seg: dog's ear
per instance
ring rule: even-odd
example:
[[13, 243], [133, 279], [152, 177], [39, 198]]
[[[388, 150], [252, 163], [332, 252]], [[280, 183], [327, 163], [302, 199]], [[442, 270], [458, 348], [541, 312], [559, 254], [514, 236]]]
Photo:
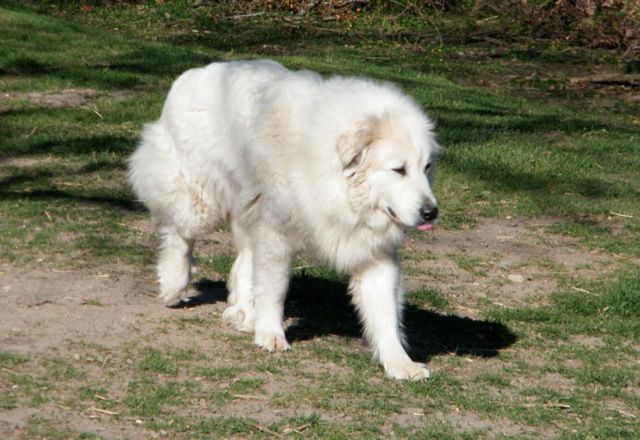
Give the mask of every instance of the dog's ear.
[[379, 130], [379, 119], [376, 117], [371, 117], [358, 126], [356, 130], [347, 132], [340, 136], [337, 143], [337, 152], [344, 170], [354, 170], [364, 161], [367, 152], [373, 142], [377, 139]]

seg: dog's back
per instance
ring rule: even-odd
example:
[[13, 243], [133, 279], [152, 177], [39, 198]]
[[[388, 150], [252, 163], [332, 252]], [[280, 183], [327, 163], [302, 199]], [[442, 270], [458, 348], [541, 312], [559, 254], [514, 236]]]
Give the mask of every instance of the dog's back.
[[[245, 152], [240, 151], [248, 142], [247, 138], [254, 129], [251, 125], [257, 102], [264, 93], [265, 86], [291, 73], [276, 62], [262, 60], [211, 64], [205, 67], [188, 70], [174, 82], [166, 99], [161, 116], [157, 121], [145, 125], [139, 145], [129, 162], [129, 179], [136, 195], [162, 224], [176, 225], [186, 237], [198, 235], [228, 215], [232, 199], [237, 196], [238, 188], [232, 188], [238, 179], [251, 181], [251, 176], [236, 176], [244, 168], [238, 164]], [[202, 190], [206, 186], [213, 187], [215, 194]]]

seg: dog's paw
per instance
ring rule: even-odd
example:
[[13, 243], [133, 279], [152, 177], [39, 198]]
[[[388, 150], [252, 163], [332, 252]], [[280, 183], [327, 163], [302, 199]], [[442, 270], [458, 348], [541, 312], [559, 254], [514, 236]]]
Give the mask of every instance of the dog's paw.
[[414, 362], [408, 362], [408, 363], [385, 365], [385, 372], [388, 377], [401, 380], [411, 380], [416, 381], [426, 379], [430, 377], [430, 372], [425, 364]]
[[185, 301], [185, 302], [189, 301], [190, 296], [186, 287], [180, 288], [167, 288], [162, 285], [159, 297], [163, 300], [164, 304], [168, 307], [173, 307], [179, 304], [180, 302]]
[[224, 310], [222, 317], [226, 324], [237, 330], [244, 332], [253, 332], [255, 325], [255, 323], [251, 312], [238, 305], [232, 305]]
[[260, 347], [270, 352], [282, 352], [289, 351], [291, 348], [290, 344], [287, 341], [284, 334], [272, 332], [256, 332], [255, 339], [255, 343]]

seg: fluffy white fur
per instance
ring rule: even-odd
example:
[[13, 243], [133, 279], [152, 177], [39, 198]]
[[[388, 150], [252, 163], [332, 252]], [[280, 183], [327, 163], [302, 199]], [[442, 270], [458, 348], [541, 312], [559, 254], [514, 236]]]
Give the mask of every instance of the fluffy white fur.
[[230, 303], [222, 318], [239, 330], [255, 333], [255, 344], [270, 351], [290, 349], [283, 328], [283, 311], [293, 255], [304, 252], [351, 276], [349, 286], [353, 301], [364, 325], [365, 336], [389, 377], [419, 379], [430, 376], [426, 365], [412, 361], [403, 347], [401, 320], [403, 293], [397, 255], [405, 227], [428, 229], [437, 216], [436, 202], [431, 189], [437, 144], [434, 139], [433, 125], [416, 104], [390, 84], [355, 78], [334, 77], [326, 79], [310, 71], [291, 72], [273, 61], [216, 63], [186, 72], [173, 83], [159, 120], [144, 127], [141, 143], [130, 160], [129, 178], [134, 190], [158, 222], [162, 238], [158, 269], [161, 298], [170, 306], [185, 298], [191, 274], [193, 241], [226, 220], [230, 223], [238, 253], [228, 281]]

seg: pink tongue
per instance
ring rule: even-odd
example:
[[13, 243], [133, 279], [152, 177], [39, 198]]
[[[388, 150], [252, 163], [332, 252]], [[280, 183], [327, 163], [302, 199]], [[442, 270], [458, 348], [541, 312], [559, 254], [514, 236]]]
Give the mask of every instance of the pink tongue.
[[426, 224], [418, 225], [417, 228], [418, 230], [423, 231], [428, 231], [433, 229], [433, 225], [428, 223]]

